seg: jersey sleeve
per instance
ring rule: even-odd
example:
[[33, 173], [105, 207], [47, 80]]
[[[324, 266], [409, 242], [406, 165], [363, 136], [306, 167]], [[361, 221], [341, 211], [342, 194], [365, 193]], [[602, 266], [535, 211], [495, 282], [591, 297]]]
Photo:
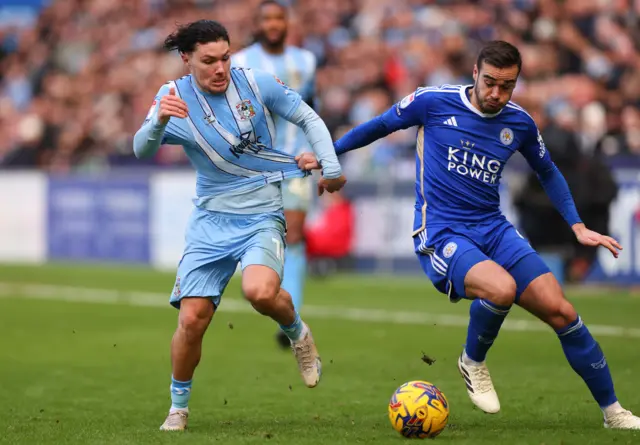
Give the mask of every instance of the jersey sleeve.
[[421, 88], [406, 96], [392, 107], [393, 113], [389, 109], [387, 120], [395, 129], [394, 131], [409, 128], [413, 126], [424, 125], [428, 116], [429, 110], [432, 107], [430, 103], [433, 96], [425, 93], [424, 89]]
[[384, 113], [350, 130], [344, 136], [334, 143], [336, 153], [340, 155], [349, 151], [363, 147], [396, 131], [420, 125], [426, 124], [431, 102], [433, 96], [425, 93], [421, 93], [421, 88], [407, 96], [397, 103]]
[[564, 177], [553, 161], [546, 147], [541, 134], [533, 119], [529, 118], [530, 120], [527, 133], [520, 147], [520, 151], [531, 167], [537, 174], [540, 181], [544, 189], [554, 206], [570, 226], [582, 222], [577, 210], [575, 203], [568, 185]]
[[261, 70], [252, 70], [253, 74], [261, 96], [267, 108], [271, 111], [289, 121], [302, 100], [300, 94], [290, 88], [274, 75]]
[[542, 136], [536, 124], [531, 120], [523, 142], [520, 147], [520, 151], [533, 170], [540, 174], [546, 171], [553, 169], [555, 165], [552, 160], [543, 140]]
[[169, 93], [173, 83], [171, 82], [164, 85], [160, 88], [153, 101], [142, 125], [135, 135], [133, 142], [133, 147], [135, 155], [139, 158], [153, 156], [162, 144], [184, 145], [189, 142], [188, 137], [179, 127], [170, 121], [165, 125], [161, 124], [158, 119], [158, 115], [161, 98]]

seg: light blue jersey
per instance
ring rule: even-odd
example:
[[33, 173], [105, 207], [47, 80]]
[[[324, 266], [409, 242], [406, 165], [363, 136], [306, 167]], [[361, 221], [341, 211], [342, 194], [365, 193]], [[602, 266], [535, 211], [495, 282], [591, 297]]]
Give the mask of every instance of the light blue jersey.
[[[186, 76], [166, 84], [160, 89], [143, 127], [135, 136], [134, 149], [140, 151], [147, 150], [149, 136], [155, 132], [163, 136], [154, 149], [162, 143], [182, 145], [197, 173], [196, 204], [210, 209], [235, 213], [257, 213], [282, 209], [281, 189], [278, 183], [286, 179], [304, 177], [307, 173], [298, 168], [293, 156], [276, 149], [274, 116], [304, 124], [295, 113], [300, 111], [301, 96], [270, 74], [259, 70], [233, 68], [231, 72], [231, 82], [225, 94], [215, 95], [200, 91], [191, 75]], [[165, 128], [158, 124], [157, 115], [161, 97], [169, 93], [171, 88], [175, 88], [176, 95], [185, 101], [190, 112], [186, 119], [171, 118]], [[340, 176], [340, 168], [332, 148], [325, 142], [312, 147], [323, 161], [324, 175], [329, 178]], [[314, 127], [315, 133], [303, 132], [307, 137], [314, 136], [318, 129]]]
[[[178, 308], [183, 297], [210, 297], [216, 306], [238, 263], [244, 268], [251, 265], [262, 265], [272, 268], [282, 279], [284, 262], [285, 230], [281, 185], [283, 180], [305, 177], [308, 173], [299, 169], [293, 156], [276, 149], [274, 115], [289, 120], [301, 127], [323, 168], [323, 177], [336, 179], [342, 173], [328, 130], [315, 112], [302, 102], [301, 96], [266, 71], [234, 68], [230, 72], [231, 80], [225, 93], [214, 95], [201, 90], [191, 74], [165, 84], [158, 93], [143, 126], [134, 137], [134, 152], [139, 158], [153, 155], [163, 143], [182, 145], [197, 173], [195, 208], [187, 227], [185, 248], [179, 266], [170, 304]], [[158, 119], [159, 101], [172, 90], [188, 105], [188, 116], [184, 119], [172, 117], [165, 126]]]
[[[316, 60], [312, 53], [304, 49], [293, 46], [286, 46], [283, 54], [268, 54], [259, 43], [255, 43], [232, 56], [232, 65], [238, 67], [244, 67], [264, 70], [274, 75], [284, 82], [287, 86], [299, 93], [303, 101], [309, 103], [313, 101], [315, 93], [315, 82]], [[277, 137], [275, 147], [289, 154], [296, 155], [308, 150], [309, 145], [304, 133], [295, 125], [282, 118], [276, 117], [275, 121]]]

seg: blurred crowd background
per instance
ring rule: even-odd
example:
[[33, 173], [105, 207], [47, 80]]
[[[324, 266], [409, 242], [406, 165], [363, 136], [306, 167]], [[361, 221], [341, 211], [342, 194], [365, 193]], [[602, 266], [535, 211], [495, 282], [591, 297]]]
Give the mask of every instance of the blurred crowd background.
[[[419, 86], [470, 83], [476, 53], [484, 40], [503, 39], [519, 46], [525, 63], [513, 100], [528, 109], [539, 124], [549, 151], [569, 182], [583, 218], [595, 230], [607, 231], [608, 207], [617, 192], [608, 165], [615, 160], [632, 164], [640, 153], [640, 0], [290, 0], [291, 14], [290, 43], [312, 50], [318, 60], [317, 84], [319, 112], [336, 138], [354, 125], [370, 119]], [[179, 24], [202, 18], [216, 19], [228, 27], [234, 51], [253, 42], [254, 12], [260, 0], [0, 0], [0, 168], [36, 168], [58, 173], [105, 170], [115, 166], [142, 165], [132, 157], [132, 137], [141, 124], [160, 85], [184, 73], [179, 56], [161, 50], [162, 40]], [[410, 179], [414, 174], [414, 131], [399, 132], [346, 158], [346, 171], [352, 178], [384, 175]], [[539, 223], [563, 224], [531, 174], [513, 199], [533, 245], [572, 243], [570, 231], [552, 233]], [[188, 164], [180, 148], [168, 147], [149, 163], [156, 167], [171, 168]]]

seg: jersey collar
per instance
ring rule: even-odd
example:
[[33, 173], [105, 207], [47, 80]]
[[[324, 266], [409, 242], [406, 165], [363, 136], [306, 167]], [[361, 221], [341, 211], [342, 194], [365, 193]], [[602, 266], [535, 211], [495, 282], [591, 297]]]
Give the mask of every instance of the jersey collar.
[[482, 112], [472, 105], [467, 95], [467, 90], [474, 85], [465, 85], [460, 88], [460, 96], [462, 101], [467, 108], [476, 114], [484, 118], [491, 118], [495, 117], [501, 113], [502, 109], [496, 113], [491, 114]]

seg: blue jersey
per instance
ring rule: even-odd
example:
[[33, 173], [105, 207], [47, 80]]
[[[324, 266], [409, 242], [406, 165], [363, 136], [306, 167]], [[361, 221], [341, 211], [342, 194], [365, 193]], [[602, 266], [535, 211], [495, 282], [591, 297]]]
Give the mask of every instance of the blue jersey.
[[[286, 46], [283, 54], [268, 54], [259, 43], [255, 43], [232, 56], [232, 65], [238, 67], [244, 67], [264, 70], [276, 76], [292, 89], [299, 93], [304, 101], [308, 103], [312, 102], [315, 94], [315, 80], [316, 60], [314, 55], [309, 51], [293, 46]], [[309, 145], [303, 131], [283, 118], [275, 117], [276, 137], [275, 147], [289, 154], [296, 155], [307, 150]]]
[[566, 182], [552, 161], [534, 121], [523, 108], [511, 102], [497, 114], [483, 114], [470, 103], [468, 92], [471, 86], [445, 86], [420, 88], [406, 97], [381, 116], [352, 130], [334, 145], [339, 154], [401, 129], [417, 126], [416, 173], [416, 196], [414, 226], [414, 236], [422, 232], [428, 224], [475, 223], [501, 217], [499, 187], [501, 176], [506, 163], [516, 151], [520, 151], [534, 170], [539, 174], [548, 193], [570, 225], [580, 221]]

